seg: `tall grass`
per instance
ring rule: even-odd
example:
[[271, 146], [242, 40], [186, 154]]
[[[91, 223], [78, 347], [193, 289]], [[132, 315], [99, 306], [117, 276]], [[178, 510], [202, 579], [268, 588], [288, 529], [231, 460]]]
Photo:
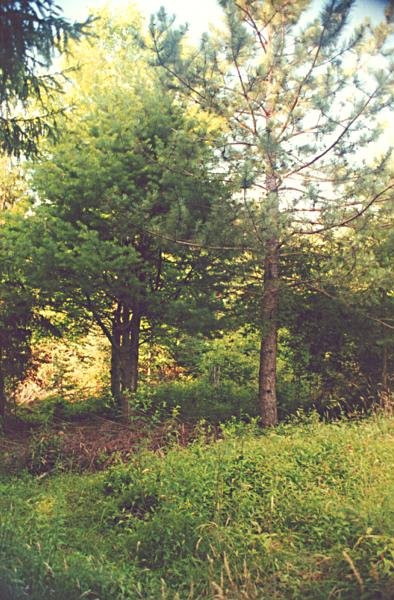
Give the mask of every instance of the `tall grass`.
[[207, 446], [201, 441], [185, 449], [174, 446], [162, 457], [149, 452], [139, 452], [128, 465], [120, 464], [103, 473], [84, 475], [67, 474], [37, 478], [27, 476], [2, 480], [0, 487], [0, 559], [1, 599], [18, 598], [68, 600], [83, 598], [106, 600], [147, 599], [290, 599], [392, 599], [394, 595], [394, 420], [375, 419], [359, 423], [322, 424], [313, 421], [262, 432], [252, 427], [233, 424], [224, 429], [224, 439]]

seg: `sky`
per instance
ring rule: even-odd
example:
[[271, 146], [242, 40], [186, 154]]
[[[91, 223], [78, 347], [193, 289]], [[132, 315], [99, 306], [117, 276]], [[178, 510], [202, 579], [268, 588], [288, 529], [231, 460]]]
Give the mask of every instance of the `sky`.
[[[127, 4], [134, 4], [137, 8], [148, 20], [151, 14], [157, 12], [163, 4], [168, 13], [176, 15], [179, 23], [189, 23], [191, 37], [197, 40], [203, 32], [208, 30], [210, 23], [215, 24], [221, 17], [221, 11], [216, 0], [136, 0], [132, 2], [125, 0], [113, 0], [109, 2], [105, 0], [57, 0], [56, 2], [63, 10], [65, 16], [73, 20], [82, 20], [87, 17], [90, 9], [94, 10], [106, 4], [110, 4], [117, 10], [121, 11], [123, 6]], [[386, 0], [357, 0], [354, 10], [354, 22], [361, 20], [368, 16], [375, 22], [382, 19]], [[323, 4], [323, 0], [316, 0], [316, 5]]]
[[207, 30], [210, 22], [213, 23], [221, 18], [221, 10], [216, 0], [137, 0], [133, 1], [123, 0], [57, 0], [56, 4], [62, 7], [65, 16], [71, 19], [84, 19], [88, 14], [90, 9], [95, 9], [108, 4], [114, 7], [120, 11], [124, 5], [134, 4], [140, 13], [145, 16], [148, 22], [151, 14], [156, 13], [162, 5], [166, 10], [170, 14], [176, 15], [179, 23], [189, 23], [192, 37], [198, 39], [203, 32]]

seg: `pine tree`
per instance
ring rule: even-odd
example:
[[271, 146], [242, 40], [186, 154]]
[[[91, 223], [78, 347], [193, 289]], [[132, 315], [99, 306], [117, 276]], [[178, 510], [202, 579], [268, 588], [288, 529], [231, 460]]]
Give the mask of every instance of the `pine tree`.
[[[172, 241], [179, 236], [184, 240], [205, 238], [210, 227], [209, 216], [226, 193], [220, 181], [209, 169], [215, 161], [206, 126], [171, 97], [167, 96], [135, 47], [126, 27], [103, 18], [98, 25], [100, 34], [95, 45], [79, 48], [87, 68], [77, 74], [72, 94], [78, 97], [78, 109], [64, 124], [63, 137], [54, 145], [47, 144], [47, 156], [35, 165], [34, 183], [41, 199], [24, 225], [25, 246], [19, 254], [31, 280], [52, 305], [70, 313], [76, 321], [93, 321], [101, 328], [111, 345], [111, 386], [113, 395], [127, 419], [129, 396], [138, 389], [139, 345], [142, 338], [165, 324], [173, 325], [186, 319], [192, 308], [203, 317], [202, 297], [209, 298], [212, 305], [218, 305], [213, 278], [215, 269], [208, 254], [192, 241], [179, 245]], [[101, 54], [101, 71], [90, 67]]]
[[34, 300], [34, 295], [24, 279], [14, 258], [14, 248], [8, 236], [9, 232], [8, 223], [12, 213], [24, 212], [27, 202], [27, 186], [20, 168], [12, 168], [10, 158], [4, 155], [0, 160], [0, 417], [5, 417], [9, 402], [16, 385], [23, 376], [29, 364]]
[[373, 209], [375, 204], [388, 198], [394, 186], [385, 172], [389, 152], [382, 152], [375, 144], [381, 132], [379, 117], [393, 102], [393, 67], [389, 44], [390, 27], [383, 23], [373, 30], [370, 25], [364, 24], [351, 31], [348, 26], [354, 1], [350, 0], [328, 0], [318, 16], [308, 0], [220, 0], [225, 19], [224, 27], [213, 34], [204, 36], [198, 51], [183, 43], [185, 31], [175, 29], [163, 10], [151, 20], [149, 45], [155, 53], [157, 66], [162, 67], [163, 79], [207, 112], [216, 115], [222, 124], [222, 156], [228, 175], [236, 181], [248, 210], [246, 229], [250, 231], [255, 260], [262, 265], [263, 276], [261, 300], [261, 346], [259, 388], [259, 400], [263, 426], [274, 425], [277, 421], [276, 372], [278, 309], [283, 283], [281, 276], [282, 255], [286, 253], [286, 244], [295, 236], [331, 235], [340, 228], [352, 227], [360, 216]]

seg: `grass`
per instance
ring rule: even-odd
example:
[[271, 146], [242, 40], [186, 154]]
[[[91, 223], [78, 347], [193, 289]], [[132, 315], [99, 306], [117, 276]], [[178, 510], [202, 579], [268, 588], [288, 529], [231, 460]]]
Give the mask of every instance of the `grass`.
[[76, 600], [84, 598], [105, 600], [158, 599], [269, 599], [392, 599], [394, 595], [394, 420], [375, 418], [361, 423], [322, 424], [312, 421], [260, 433], [256, 428], [233, 423], [225, 426], [224, 439], [207, 446], [201, 440], [186, 448], [172, 447], [162, 456], [145, 451], [139, 452], [128, 465], [119, 464], [104, 472], [84, 475], [68, 473], [42, 477], [23, 476], [3, 478], [0, 485], [0, 596], [1, 600], [32, 599]]

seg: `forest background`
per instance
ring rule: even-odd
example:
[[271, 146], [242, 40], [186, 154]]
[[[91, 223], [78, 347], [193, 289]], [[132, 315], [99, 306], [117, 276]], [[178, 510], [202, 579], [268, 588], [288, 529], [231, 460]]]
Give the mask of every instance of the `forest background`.
[[308, 1], [219, 0], [221, 19], [198, 41], [162, 9], [147, 24], [134, 6], [117, 13], [106, 7], [83, 22], [69, 22], [51, 0], [8, 0], [0, 4], [0, 147], [0, 496], [0, 596], [2, 600], [165, 599], [257, 600], [263, 598], [392, 600], [394, 592], [393, 305], [393, 14], [391, 1], [377, 21], [353, 20], [357, 5], [350, 0]]
[[273, 424], [301, 408], [331, 417], [365, 411], [389, 401], [393, 368], [392, 223], [392, 170], [390, 129], [392, 89], [388, 24], [345, 26], [351, 3], [333, 3], [321, 13], [323, 27], [313, 24], [314, 12], [302, 17], [305, 5], [284, 8], [272, 17], [286, 20], [266, 30], [266, 41], [257, 38], [268, 15], [224, 3], [228, 30], [203, 38], [198, 53], [162, 11], [144, 32], [140, 16], [132, 9], [122, 18], [105, 11], [90, 25], [88, 37], [69, 48], [63, 94], [58, 94], [59, 81], [51, 75], [43, 97], [33, 102], [49, 102], [48, 122], [38, 134], [56, 131], [50, 116], [56, 117], [57, 137], [29, 147], [8, 147], [9, 154], [33, 153], [37, 158], [17, 164], [4, 156], [2, 176], [2, 338], [0, 392], [2, 412], [13, 405], [50, 397], [53, 403], [96, 396], [114, 400], [127, 420], [131, 398], [133, 410], [180, 410], [183, 417], [261, 416], [264, 424]]

